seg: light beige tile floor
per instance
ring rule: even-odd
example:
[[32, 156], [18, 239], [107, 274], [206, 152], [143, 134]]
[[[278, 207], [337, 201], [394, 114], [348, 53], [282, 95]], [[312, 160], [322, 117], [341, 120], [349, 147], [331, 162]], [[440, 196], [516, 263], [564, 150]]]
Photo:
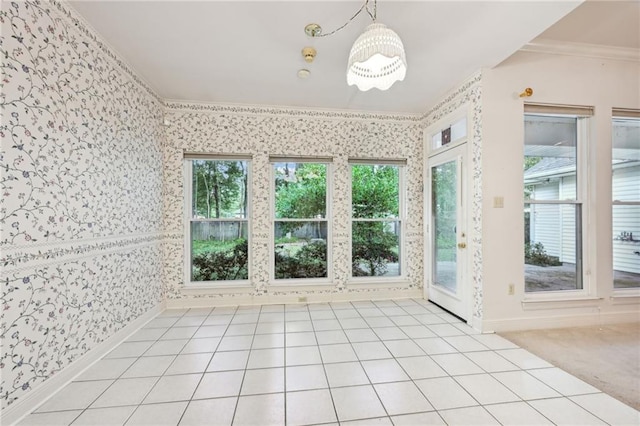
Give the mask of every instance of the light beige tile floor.
[[164, 311], [24, 419], [20, 425], [315, 425], [326, 425], [553, 424], [589, 424], [640, 425], [639, 412], [497, 335], [481, 335], [436, 306], [422, 300], [383, 301], [326, 304], [250, 306]]

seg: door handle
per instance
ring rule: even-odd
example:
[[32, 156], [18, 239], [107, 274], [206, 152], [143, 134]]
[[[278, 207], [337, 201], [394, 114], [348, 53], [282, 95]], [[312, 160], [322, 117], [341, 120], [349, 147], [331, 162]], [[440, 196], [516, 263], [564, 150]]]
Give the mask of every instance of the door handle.
[[466, 248], [466, 243], [462, 242], [460, 243], [458, 243], [458, 248], [462, 249]]

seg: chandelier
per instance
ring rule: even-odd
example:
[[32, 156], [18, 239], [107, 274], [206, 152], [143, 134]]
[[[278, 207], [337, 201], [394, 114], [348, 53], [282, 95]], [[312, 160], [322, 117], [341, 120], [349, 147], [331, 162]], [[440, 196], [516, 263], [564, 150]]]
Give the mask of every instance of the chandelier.
[[403, 44], [399, 36], [392, 30], [377, 21], [377, 0], [373, 0], [373, 12], [369, 7], [370, 0], [366, 0], [362, 6], [344, 25], [329, 33], [323, 34], [320, 26], [316, 24], [310, 24], [305, 27], [305, 32], [312, 37], [323, 37], [331, 35], [344, 28], [362, 12], [366, 11], [373, 21], [356, 40], [351, 49], [348, 62], [347, 77], [347, 85], [356, 85], [360, 91], [367, 91], [373, 88], [381, 90], [387, 90], [397, 81], [403, 81], [406, 75], [407, 65]]

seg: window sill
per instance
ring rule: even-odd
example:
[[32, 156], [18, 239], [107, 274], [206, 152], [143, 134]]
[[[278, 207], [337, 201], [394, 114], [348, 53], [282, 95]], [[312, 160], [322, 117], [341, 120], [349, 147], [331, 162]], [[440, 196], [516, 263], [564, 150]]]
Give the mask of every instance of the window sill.
[[391, 277], [389, 278], [361, 278], [348, 280], [346, 284], [348, 288], [349, 287], [366, 288], [364, 287], [375, 288], [387, 288], [404, 287], [408, 287], [413, 283], [405, 277]]
[[630, 304], [637, 305], [640, 301], [640, 288], [633, 288], [629, 289], [616, 289], [610, 297], [611, 303], [614, 305], [626, 305]]
[[181, 288], [182, 293], [193, 294], [193, 293], [204, 294], [211, 294], [218, 293], [222, 290], [228, 291], [241, 290], [253, 289], [252, 284], [248, 281], [235, 282], [233, 281], [224, 281], [220, 282], [196, 283], [190, 283]]
[[525, 299], [520, 302], [524, 310], [537, 310], [579, 307], [592, 307], [597, 306], [597, 302], [603, 300], [603, 297], [587, 296], [569, 296], [565, 297], [545, 298]]
[[271, 280], [269, 283], [269, 288], [274, 289], [282, 288], [283, 289], [290, 289], [293, 287], [332, 287], [336, 285], [333, 281], [325, 279], [280, 279], [278, 280]]

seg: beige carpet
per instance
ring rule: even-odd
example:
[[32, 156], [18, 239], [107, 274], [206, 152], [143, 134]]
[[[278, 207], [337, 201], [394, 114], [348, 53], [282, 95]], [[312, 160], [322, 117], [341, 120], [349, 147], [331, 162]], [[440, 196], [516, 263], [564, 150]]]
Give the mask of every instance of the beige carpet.
[[640, 323], [606, 325], [599, 327], [586, 327], [523, 331], [499, 333], [500, 335], [533, 353], [636, 409], [640, 410]]

